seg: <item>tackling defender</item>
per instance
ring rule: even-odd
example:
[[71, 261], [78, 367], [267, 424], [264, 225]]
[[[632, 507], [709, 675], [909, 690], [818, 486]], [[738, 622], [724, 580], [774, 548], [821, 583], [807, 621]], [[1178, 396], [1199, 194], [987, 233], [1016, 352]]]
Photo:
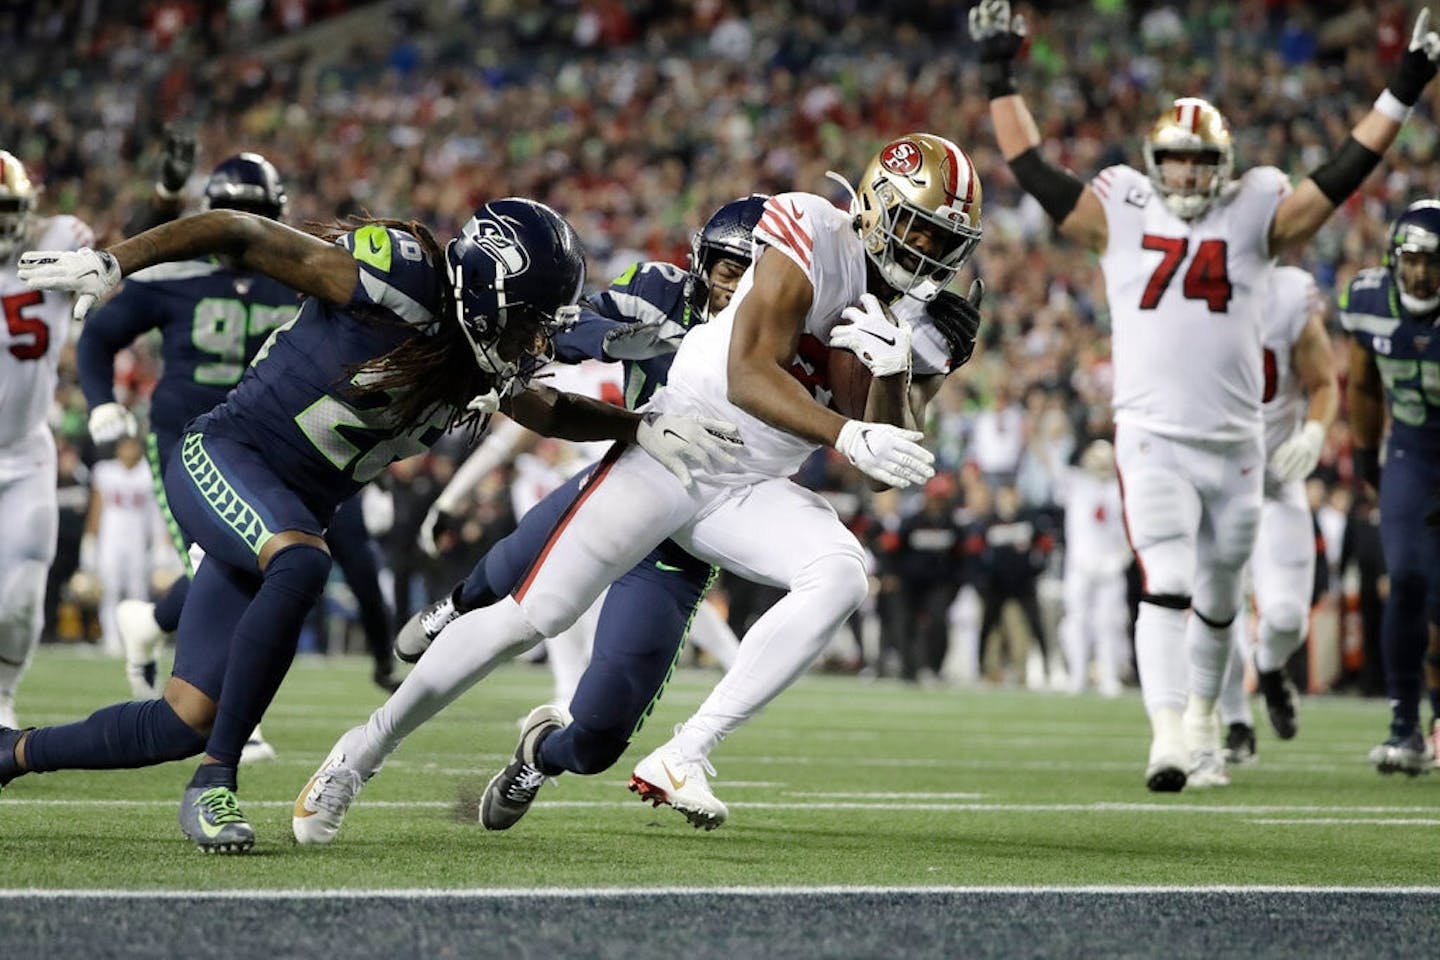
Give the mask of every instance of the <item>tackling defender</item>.
[[653, 413], [644, 416], [528, 383], [548, 355], [552, 328], [577, 300], [584, 281], [584, 258], [572, 226], [544, 204], [509, 197], [484, 204], [444, 248], [420, 224], [373, 220], [324, 240], [264, 218], [235, 211], [212, 211], [149, 230], [106, 251], [36, 252], [21, 257], [21, 276], [35, 287], [76, 291], [78, 317], [129, 273], [157, 263], [223, 252], [309, 297], [293, 320], [274, 332], [226, 402], [189, 424], [166, 476], [166, 492], [181, 526], [204, 550], [177, 633], [175, 668], [161, 699], [110, 706], [75, 724], [24, 731], [0, 728], [0, 787], [28, 771], [136, 767], [206, 753], [179, 805], [181, 830], [204, 852], [247, 852], [256, 837], [235, 796], [240, 749], [271, 701], [293, 660], [301, 624], [328, 579], [330, 560], [322, 534], [335, 508], [395, 460], [425, 451], [449, 428], [479, 426], [497, 407], [539, 432], [574, 439], [622, 438], [659, 459], [662, 471], [730, 456], [720, 446], [734, 434], [727, 424]]

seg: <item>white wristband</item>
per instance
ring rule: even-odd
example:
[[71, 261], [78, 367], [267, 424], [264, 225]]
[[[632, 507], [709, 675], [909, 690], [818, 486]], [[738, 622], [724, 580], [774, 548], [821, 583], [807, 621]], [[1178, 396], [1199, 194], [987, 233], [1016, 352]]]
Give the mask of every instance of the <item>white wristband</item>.
[[1377, 98], [1373, 105], [1373, 109], [1399, 124], [1404, 124], [1411, 115], [1413, 107], [1405, 104], [1396, 97], [1387, 87]]

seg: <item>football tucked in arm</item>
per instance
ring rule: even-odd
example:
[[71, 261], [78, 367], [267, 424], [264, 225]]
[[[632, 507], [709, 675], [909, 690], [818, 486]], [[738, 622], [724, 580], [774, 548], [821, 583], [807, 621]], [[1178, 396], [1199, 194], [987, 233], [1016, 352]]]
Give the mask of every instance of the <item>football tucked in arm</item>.
[[857, 355], [849, 350], [840, 348], [830, 348], [827, 359], [828, 380], [832, 395], [830, 407], [847, 418], [863, 420], [872, 377], [871, 372]]

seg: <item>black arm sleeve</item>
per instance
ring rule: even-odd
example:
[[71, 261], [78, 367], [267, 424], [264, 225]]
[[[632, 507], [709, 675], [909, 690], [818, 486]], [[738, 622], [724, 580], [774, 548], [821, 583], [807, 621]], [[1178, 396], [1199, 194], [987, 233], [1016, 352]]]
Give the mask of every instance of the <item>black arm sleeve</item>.
[[1310, 178], [1327, 198], [1337, 207], [1361, 184], [1379, 162], [1381, 155], [1359, 143], [1352, 136], [1348, 136], [1341, 146], [1329, 159], [1310, 174]]
[[1077, 204], [1084, 189], [1084, 184], [1070, 172], [1052, 165], [1044, 160], [1038, 147], [1033, 147], [1009, 161], [1010, 168], [1022, 188], [1037, 199], [1041, 206], [1056, 224], [1063, 222]]

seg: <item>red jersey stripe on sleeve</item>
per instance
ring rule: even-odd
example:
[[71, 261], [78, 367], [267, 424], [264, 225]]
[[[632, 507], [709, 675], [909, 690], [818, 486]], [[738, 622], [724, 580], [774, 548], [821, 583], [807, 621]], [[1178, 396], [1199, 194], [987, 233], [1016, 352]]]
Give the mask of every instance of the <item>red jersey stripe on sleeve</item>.
[[812, 247], [811, 238], [797, 227], [795, 229], [803, 240], [797, 240], [796, 234], [784, 220], [774, 215], [768, 202], [758, 226], [779, 240], [796, 255], [807, 269], [812, 265], [809, 252]]

